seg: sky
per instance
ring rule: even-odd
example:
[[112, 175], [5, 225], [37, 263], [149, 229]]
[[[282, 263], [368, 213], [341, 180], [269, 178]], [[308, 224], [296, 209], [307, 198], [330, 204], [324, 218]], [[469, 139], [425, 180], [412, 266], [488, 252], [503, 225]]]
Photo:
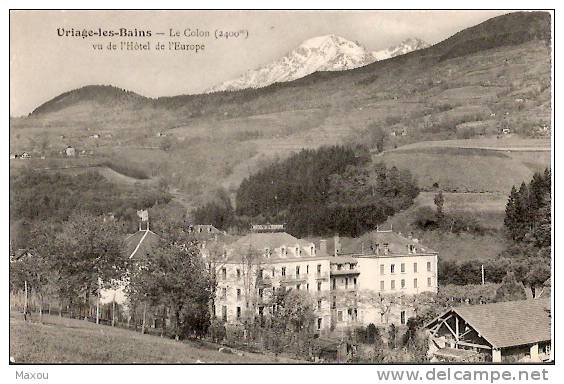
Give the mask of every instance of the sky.
[[[150, 97], [200, 93], [206, 89], [283, 56], [305, 40], [320, 35], [335, 34], [359, 43], [370, 51], [388, 48], [409, 37], [418, 37], [431, 44], [439, 42], [463, 29], [504, 13], [500, 11], [10, 11], [10, 116], [26, 115], [43, 103], [62, 93], [85, 85], [98, 84], [114, 85]], [[115, 30], [123, 28], [153, 31], [151, 37], [60, 37], [57, 29], [73, 29]], [[107, 50], [107, 45], [111, 42], [118, 44], [129, 41], [150, 44], [150, 51]], [[209, 31], [210, 37], [170, 37], [170, 28], [183, 34], [185, 29]], [[205, 45], [204, 51], [168, 50], [169, 43], [175, 41], [185, 44]], [[243, 38], [215, 38], [216, 31], [246, 31]], [[165, 43], [165, 50], [155, 50], [157, 42]], [[103, 50], [94, 49], [94, 44], [103, 44]]]

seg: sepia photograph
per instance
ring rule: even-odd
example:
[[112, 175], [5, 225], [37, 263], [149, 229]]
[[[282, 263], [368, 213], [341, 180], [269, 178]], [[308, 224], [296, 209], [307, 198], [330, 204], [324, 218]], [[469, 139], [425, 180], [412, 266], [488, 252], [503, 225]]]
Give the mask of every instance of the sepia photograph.
[[[13, 10], [9, 10], [9, 215], [9, 269], [9, 363], [17, 380], [46, 379], [45, 372], [18, 369], [19, 365], [192, 364], [382, 365], [409, 364], [428, 368], [461, 365], [525, 365], [536, 369], [505, 380], [529, 381], [554, 363], [553, 219], [554, 41], [555, 10]], [[378, 371], [373, 381], [404, 380]]]

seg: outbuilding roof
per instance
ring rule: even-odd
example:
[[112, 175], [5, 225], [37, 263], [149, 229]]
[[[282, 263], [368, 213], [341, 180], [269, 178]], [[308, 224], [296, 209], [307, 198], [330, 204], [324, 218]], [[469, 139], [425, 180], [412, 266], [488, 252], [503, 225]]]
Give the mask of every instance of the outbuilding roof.
[[546, 298], [503, 302], [477, 305], [455, 307], [446, 311], [427, 325], [428, 329], [449, 314], [454, 313], [458, 315], [473, 328], [494, 348], [504, 348], [523, 345], [534, 344], [551, 340], [551, 313], [550, 300]]
[[129, 259], [133, 259], [142, 255], [148, 256], [153, 248], [157, 243], [160, 237], [153, 232], [149, 230], [141, 230], [127, 236], [126, 235], [125, 242], [125, 250], [126, 254]]

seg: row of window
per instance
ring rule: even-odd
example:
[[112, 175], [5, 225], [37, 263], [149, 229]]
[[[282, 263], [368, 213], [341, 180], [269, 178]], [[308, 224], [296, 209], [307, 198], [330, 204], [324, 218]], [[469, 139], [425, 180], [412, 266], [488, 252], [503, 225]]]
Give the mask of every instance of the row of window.
[[[264, 249], [264, 254], [266, 257], [270, 257], [272, 255], [272, 251], [269, 247]], [[287, 256], [288, 250], [290, 250], [290, 248], [281, 247], [281, 253], [282, 257]], [[298, 247], [297, 246], [294, 250], [294, 254], [298, 256], [302, 256], [302, 249]], [[314, 257], [315, 253], [315, 247], [311, 246], [309, 250], [309, 255]]]
[[[344, 289], [349, 289], [349, 281], [351, 281], [352, 285], [352, 286], [355, 290], [357, 287], [357, 278], [355, 277], [349, 280], [348, 276], [343, 279], [343, 283]], [[333, 278], [332, 281], [332, 290], [336, 290], [337, 288], [337, 278]]]
[[[226, 299], [227, 297], [227, 288], [225, 287], [221, 287], [223, 288], [218, 288], [220, 289], [220, 293], [219, 294], [222, 299]], [[236, 293], [237, 301], [241, 299], [242, 292], [240, 288], [236, 288]], [[259, 287], [258, 292], [259, 298], [263, 299], [264, 295], [264, 289]], [[322, 289], [322, 282], [318, 281], [320, 282], [317, 282], [317, 291], [321, 291]], [[305, 287], [306, 291], [310, 291], [310, 284], [306, 282]], [[301, 290], [302, 288], [302, 284], [296, 284], [296, 288], [297, 290]], [[274, 295], [276, 291], [276, 287], [272, 287], [272, 294]], [[356, 286], [356, 277], [354, 280], [355, 288]]]
[[[221, 270], [221, 276], [222, 280], [227, 280], [227, 268], [223, 267]], [[302, 271], [301, 266], [297, 265], [299, 266], [295, 266], [295, 273], [296, 277], [299, 277]], [[287, 267], [283, 266], [281, 269], [281, 276], [283, 277], [287, 276]], [[242, 278], [242, 273], [241, 269], [237, 268], [236, 271], [236, 276], [238, 280]], [[318, 263], [316, 271], [318, 275], [322, 273], [322, 265]], [[276, 273], [275, 267], [272, 267], [271, 272], [272, 277], [275, 277]], [[264, 277], [265, 270], [261, 269], [259, 272], [259, 276]], [[309, 269], [310, 265], [306, 265], [305, 274], [309, 274], [310, 273]]]
[[[227, 270], [224, 266], [221, 271], [221, 276], [223, 280], [227, 280]], [[295, 266], [295, 276], [299, 277], [302, 271], [301, 266], [297, 265], [299, 266]], [[287, 267], [283, 266], [281, 269], [281, 276], [286, 278], [287, 274]], [[400, 267], [400, 272], [405, 274], [406, 270], [406, 264], [401, 262]], [[390, 273], [392, 274], [396, 273], [396, 264], [390, 264]], [[414, 273], [418, 273], [418, 263], [414, 261], [412, 269]], [[242, 275], [241, 269], [237, 268], [236, 271], [236, 276], [238, 280], [241, 279]], [[430, 261], [426, 263], [427, 272], [432, 272], [432, 264]], [[380, 274], [383, 275], [385, 274], [385, 264], [380, 264]], [[318, 263], [317, 268], [317, 274], [321, 274], [322, 270], [322, 265]], [[275, 277], [276, 273], [275, 267], [272, 267], [271, 272], [272, 277]], [[259, 276], [264, 277], [264, 270], [259, 270]], [[305, 274], [309, 274], [309, 265], [306, 266]], [[337, 265], [337, 270], [341, 270], [342, 266], [341, 264]], [[352, 270], [354, 269], [354, 264], [350, 264], [349, 268]]]
[[[356, 321], [358, 317], [358, 312], [357, 308], [348, 308], [347, 311], [348, 319], [350, 319], [352, 321]], [[342, 322], [343, 320], [343, 311], [337, 311], [337, 322]]]
[[[406, 270], [406, 264], [401, 262], [400, 267], [400, 272], [405, 274]], [[390, 264], [390, 273], [392, 274], [396, 273], [396, 264]], [[431, 272], [432, 270], [432, 264], [430, 261], [426, 263], [427, 272]], [[380, 274], [383, 275], [385, 274], [385, 264], [380, 264]], [[413, 272], [416, 273], [418, 272], [418, 263], [414, 261], [413, 266]]]
[[[405, 289], [407, 288], [406, 281], [405, 279], [401, 279], [400, 282], [400, 289]], [[396, 281], [391, 279], [390, 284], [390, 290], [395, 290], [396, 288]], [[414, 277], [413, 282], [413, 288], [416, 289], [418, 288], [418, 279]], [[384, 291], [385, 289], [385, 281], [381, 280], [380, 283], [380, 291]], [[427, 281], [427, 287], [432, 287], [432, 278], [428, 276]]]

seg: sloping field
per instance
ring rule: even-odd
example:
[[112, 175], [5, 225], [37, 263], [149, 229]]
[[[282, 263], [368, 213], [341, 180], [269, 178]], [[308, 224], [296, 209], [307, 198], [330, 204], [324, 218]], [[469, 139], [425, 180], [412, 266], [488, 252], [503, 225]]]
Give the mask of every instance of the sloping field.
[[458, 192], [484, 192], [508, 194], [512, 186], [531, 179], [534, 172], [543, 170], [550, 165], [550, 151], [540, 143], [535, 141], [504, 142], [505, 146], [500, 142], [490, 141], [468, 140], [450, 140], [448, 141], [424, 142], [406, 146], [375, 156], [375, 160], [379, 160], [389, 165], [394, 165], [399, 168], [408, 169], [415, 175], [421, 188], [425, 190], [437, 186], [445, 191]]
[[[471, 214], [483, 225], [488, 228], [497, 229], [502, 227], [508, 197], [501, 193], [455, 193], [443, 192], [444, 202], [444, 209], [446, 213], [464, 213]], [[429, 207], [435, 209], [434, 198], [436, 192], [421, 192], [415, 200], [413, 205], [405, 211], [400, 212], [390, 219], [388, 224], [392, 223], [397, 230], [405, 230], [415, 219], [415, 215], [417, 210], [422, 207]]]
[[44, 316], [44, 325], [34, 322], [25, 324], [20, 313], [12, 313], [10, 317], [10, 355], [16, 363], [165, 363], [173, 364], [200, 363], [258, 363], [281, 362], [298, 362], [289, 359], [277, 358], [273, 356], [244, 352], [227, 353], [219, 352], [216, 344], [187, 341], [181, 342], [149, 335], [144, 335], [129, 330], [94, 324], [86, 321], [48, 316]]
[[463, 213], [471, 215], [485, 228], [492, 229], [491, 233], [482, 236], [467, 233], [455, 234], [447, 232], [441, 233], [437, 231], [420, 231], [413, 227], [413, 223], [416, 217], [417, 210], [422, 207], [430, 207], [435, 209], [434, 200], [435, 192], [421, 192], [411, 207], [389, 218], [383, 227], [388, 228], [392, 226], [394, 230], [407, 233], [413, 231], [423, 244], [431, 248], [439, 251], [439, 257], [443, 260], [453, 260], [458, 261], [495, 258], [505, 247], [505, 240], [500, 230], [503, 226], [505, 207], [507, 196], [500, 193], [443, 193], [444, 199], [444, 208], [446, 213]]
[[423, 141], [403, 146], [395, 150], [397, 151], [427, 148], [434, 148], [438, 147], [443, 148], [448, 147], [455, 148], [495, 149], [509, 151], [526, 151], [535, 150], [550, 151], [551, 144], [549, 139], [538, 139], [515, 137], [505, 137], [499, 139], [495, 137], [484, 137], [484, 138], [449, 140]]

